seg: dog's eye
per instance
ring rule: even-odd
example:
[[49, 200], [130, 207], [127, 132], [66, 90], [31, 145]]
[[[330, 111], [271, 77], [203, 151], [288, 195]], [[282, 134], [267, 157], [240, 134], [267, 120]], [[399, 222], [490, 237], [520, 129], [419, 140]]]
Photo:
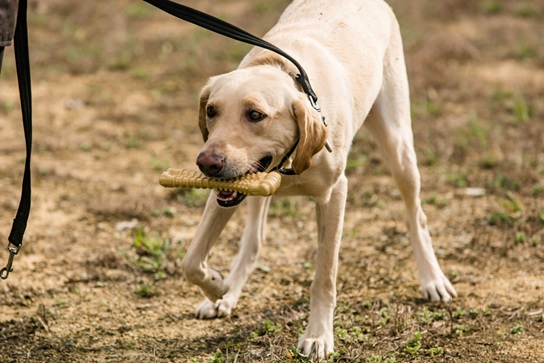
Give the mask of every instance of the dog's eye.
[[257, 122], [261, 121], [267, 117], [267, 115], [258, 111], [252, 110], [248, 112], [248, 119], [253, 122]]
[[216, 112], [215, 107], [210, 105], [211, 106], [207, 106], [206, 111], [207, 116], [208, 118], [212, 118], [216, 116]]

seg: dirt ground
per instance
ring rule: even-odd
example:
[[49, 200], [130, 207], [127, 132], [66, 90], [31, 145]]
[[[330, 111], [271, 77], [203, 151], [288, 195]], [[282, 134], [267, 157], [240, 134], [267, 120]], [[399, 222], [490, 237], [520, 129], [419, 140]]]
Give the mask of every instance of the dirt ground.
[[[179, 264], [200, 219], [206, 192], [166, 190], [157, 184], [160, 173], [170, 167], [195, 168], [194, 161], [202, 142], [196, 123], [198, 91], [209, 76], [233, 69], [249, 47], [183, 23], [138, 0], [97, 1], [31, 0], [29, 13], [34, 105], [33, 205], [24, 244], [9, 280], [0, 281], [0, 362], [306, 362], [295, 350], [297, 338], [306, 325], [316, 246], [313, 202], [300, 198], [279, 199], [272, 202], [266, 246], [231, 318], [201, 322], [192, 316], [203, 295], [182, 278]], [[347, 171], [350, 187], [338, 280], [334, 362], [544, 362], [544, 48], [544, 1], [458, 0], [390, 0], [402, 27], [411, 88], [414, 132], [423, 181], [422, 196], [439, 261], [460, 295], [450, 304], [428, 304], [420, 295], [415, 264], [405, 227], [402, 201], [370, 138], [362, 131], [355, 140]], [[8, 48], [0, 82], [0, 264], [7, 262], [6, 239], [18, 203], [23, 167], [24, 147], [12, 50]], [[261, 35], [274, 23], [288, 1], [193, 1], [186, 2]], [[226, 274], [243, 228], [245, 209], [243, 205], [222, 235], [211, 257], [211, 263]]]

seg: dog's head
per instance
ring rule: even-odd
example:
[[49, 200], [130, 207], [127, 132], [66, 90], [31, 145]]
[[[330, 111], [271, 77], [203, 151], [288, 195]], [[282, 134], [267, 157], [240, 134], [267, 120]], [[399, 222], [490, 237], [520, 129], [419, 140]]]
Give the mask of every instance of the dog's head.
[[262, 65], [237, 70], [220, 76], [212, 77], [202, 91], [200, 97], [199, 124], [205, 143], [197, 159], [198, 166], [206, 176], [227, 179], [234, 178], [250, 173], [267, 170], [278, 164], [298, 140], [298, 144], [293, 155], [292, 167], [295, 172], [300, 174], [310, 167], [313, 155], [322, 149], [326, 141], [326, 131], [319, 114], [310, 104], [306, 95], [298, 90], [293, 79], [285, 72], [274, 66]]

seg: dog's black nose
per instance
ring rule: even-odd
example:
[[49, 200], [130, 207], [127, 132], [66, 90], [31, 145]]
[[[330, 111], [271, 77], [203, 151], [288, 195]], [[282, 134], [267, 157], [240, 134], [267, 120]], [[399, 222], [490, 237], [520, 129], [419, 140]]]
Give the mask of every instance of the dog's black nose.
[[199, 168], [206, 176], [211, 177], [217, 177], [221, 172], [223, 168], [225, 159], [223, 155], [213, 152], [209, 152], [203, 151], [198, 155], [197, 160], [197, 164]]

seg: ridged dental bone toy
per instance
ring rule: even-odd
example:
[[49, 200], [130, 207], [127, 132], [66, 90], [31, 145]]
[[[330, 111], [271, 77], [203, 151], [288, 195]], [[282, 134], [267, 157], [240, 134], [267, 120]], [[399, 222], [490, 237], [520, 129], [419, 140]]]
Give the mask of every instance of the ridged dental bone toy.
[[230, 191], [234, 191], [248, 195], [255, 196], [270, 196], [278, 189], [281, 183], [281, 174], [275, 171], [271, 172], [259, 172], [254, 174], [250, 174], [234, 179], [226, 180], [207, 177], [200, 172], [181, 169], [173, 169], [171, 168], [161, 174], [159, 182], [162, 186], [172, 188], [193, 188], [214, 189]]

